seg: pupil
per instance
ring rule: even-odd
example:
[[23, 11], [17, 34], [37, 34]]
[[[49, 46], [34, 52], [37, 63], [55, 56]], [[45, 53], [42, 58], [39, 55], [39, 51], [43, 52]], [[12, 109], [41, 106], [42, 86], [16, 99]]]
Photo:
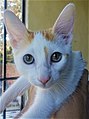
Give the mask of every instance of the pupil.
[[59, 56], [56, 52], [56, 54], [54, 54], [54, 58], [57, 59], [59, 58]]
[[28, 61], [32, 60], [31, 59], [31, 56], [27, 56], [26, 59]]

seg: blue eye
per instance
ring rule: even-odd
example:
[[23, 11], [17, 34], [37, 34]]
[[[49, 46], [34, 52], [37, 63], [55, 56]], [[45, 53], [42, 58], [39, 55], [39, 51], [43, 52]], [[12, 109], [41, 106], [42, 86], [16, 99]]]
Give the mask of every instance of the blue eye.
[[23, 56], [23, 60], [25, 64], [29, 65], [34, 63], [34, 61], [35, 61], [33, 56], [31, 54], [27, 54]]
[[54, 52], [51, 56], [51, 62], [55, 63], [59, 62], [62, 58], [62, 54], [59, 52]]

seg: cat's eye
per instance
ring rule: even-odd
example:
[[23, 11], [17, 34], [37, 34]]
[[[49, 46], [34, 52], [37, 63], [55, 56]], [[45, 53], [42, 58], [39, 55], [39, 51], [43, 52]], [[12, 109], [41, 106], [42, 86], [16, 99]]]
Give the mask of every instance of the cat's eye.
[[29, 65], [33, 63], [34, 63], [34, 58], [31, 54], [27, 54], [23, 56], [23, 59], [24, 63], [28, 64]]
[[62, 54], [59, 52], [54, 52], [51, 56], [51, 62], [55, 62], [53, 63], [59, 62], [62, 58]]

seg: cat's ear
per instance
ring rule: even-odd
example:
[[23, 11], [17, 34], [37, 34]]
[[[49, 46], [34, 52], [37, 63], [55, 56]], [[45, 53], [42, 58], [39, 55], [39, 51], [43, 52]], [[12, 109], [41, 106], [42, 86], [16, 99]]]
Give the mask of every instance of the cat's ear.
[[75, 5], [72, 3], [71, 3], [67, 5], [63, 10], [57, 19], [53, 27], [53, 31], [56, 35], [57, 37], [61, 35], [63, 35], [64, 42], [67, 44], [67, 43], [72, 42], [68, 40], [70, 40], [69, 36], [70, 37], [69, 35], [71, 35], [73, 30], [74, 23], [75, 11]]
[[8, 10], [7, 9], [4, 13], [4, 23], [6, 27], [7, 32], [9, 36], [10, 41], [13, 48], [17, 48], [18, 47], [18, 43], [19, 45], [20, 43], [24, 38], [26, 34], [27, 30], [23, 23], [21, 22], [17, 16], [15, 16], [15, 15], [12, 11]]

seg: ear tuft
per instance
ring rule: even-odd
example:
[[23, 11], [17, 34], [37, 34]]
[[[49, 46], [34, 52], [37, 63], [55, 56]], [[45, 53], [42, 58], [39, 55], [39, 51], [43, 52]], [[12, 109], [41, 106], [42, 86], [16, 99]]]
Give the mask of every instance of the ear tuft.
[[63, 34], [67, 34], [71, 32], [72, 32], [74, 23], [75, 11], [75, 5], [73, 3], [69, 3], [63, 10], [57, 19], [53, 27], [53, 32], [58, 35]]

